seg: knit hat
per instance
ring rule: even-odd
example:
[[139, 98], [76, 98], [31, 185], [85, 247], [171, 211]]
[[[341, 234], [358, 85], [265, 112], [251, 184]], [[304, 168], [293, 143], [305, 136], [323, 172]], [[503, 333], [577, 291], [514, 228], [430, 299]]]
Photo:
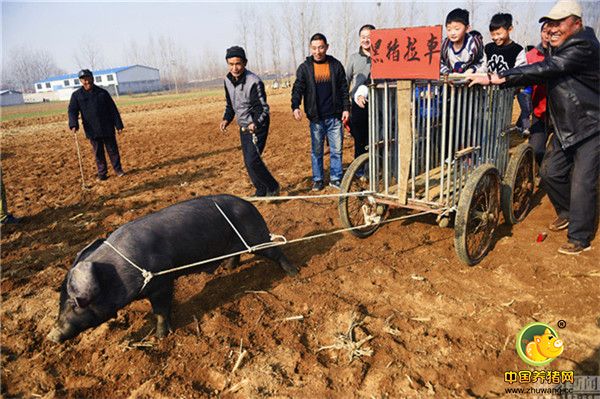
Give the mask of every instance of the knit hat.
[[447, 25], [450, 23], [454, 22], [458, 22], [463, 24], [466, 26], [470, 25], [469, 24], [469, 11], [468, 11], [464, 9], [457, 8], [453, 10], [447, 15], [447, 16], [445, 24]]
[[88, 69], [81, 69], [78, 74], [78, 78], [87, 77], [93, 77], [93, 76], [92, 72]]
[[247, 61], [245, 52], [243, 48], [239, 46], [232, 46], [226, 50], [226, 59], [237, 57], [241, 58], [242, 60]]
[[568, 17], [572, 15], [581, 18], [582, 16], [582, 9], [579, 3], [575, 0], [559, 0], [553, 7], [547, 15], [539, 19], [539, 23], [549, 20], [557, 21]]

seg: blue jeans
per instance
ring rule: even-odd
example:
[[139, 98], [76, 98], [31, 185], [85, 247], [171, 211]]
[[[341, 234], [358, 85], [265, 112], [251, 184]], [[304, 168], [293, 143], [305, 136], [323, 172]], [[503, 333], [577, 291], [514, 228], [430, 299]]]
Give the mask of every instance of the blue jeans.
[[342, 161], [342, 146], [343, 142], [342, 125], [341, 120], [333, 117], [314, 122], [310, 121], [311, 143], [311, 160], [313, 181], [323, 181], [324, 177], [323, 166], [324, 138], [327, 136], [330, 148], [330, 181], [341, 181], [343, 176]]

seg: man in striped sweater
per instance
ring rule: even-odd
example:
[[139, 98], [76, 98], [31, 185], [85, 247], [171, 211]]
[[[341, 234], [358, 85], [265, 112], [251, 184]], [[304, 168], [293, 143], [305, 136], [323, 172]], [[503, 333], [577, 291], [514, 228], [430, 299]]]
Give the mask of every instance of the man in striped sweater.
[[300, 104], [304, 99], [304, 110], [310, 122], [311, 142], [311, 155], [313, 191], [321, 191], [324, 187], [323, 157], [324, 139], [327, 136], [330, 146], [330, 186], [339, 189], [343, 175], [342, 162], [342, 144], [343, 136], [342, 125], [349, 117], [350, 104], [347, 79], [343, 65], [334, 57], [327, 55], [328, 46], [326, 37], [318, 32], [310, 38], [310, 47], [311, 55], [298, 67], [296, 80], [293, 86], [291, 103], [294, 117], [298, 122], [302, 119]]

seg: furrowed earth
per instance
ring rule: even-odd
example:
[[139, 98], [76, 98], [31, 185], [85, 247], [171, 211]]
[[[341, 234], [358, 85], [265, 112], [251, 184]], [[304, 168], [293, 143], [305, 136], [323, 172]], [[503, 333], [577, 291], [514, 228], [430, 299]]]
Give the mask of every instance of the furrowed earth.
[[[600, 358], [600, 271], [598, 242], [594, 239], [592, 251], [573, 257], [557, 254], [558, 247], [566, 242], [566, 232], [552, 233], [541, 243], [536, 238], [556, 216], [544, 191], [536, 191], [535, 205], [525, 221], [516, 225], [500, 224], [491, 251], [481, 263], [471, 268], [458, 260], [454, 248], [454, 229], [437, 227], [434, 216], [423, 216], [383, 225], [373, 236], [360, 240], [345, 232], [282, 247], [291, 261], [302, 268], [298, 276], [288, 278], [276, 264], [253, 255], [243, 255], [241, 268], [186, 276], [176, 282], [172, 333], [161, 341], [153, 338], [154, 320], [148, 300], [138, 300], [120, 311], [117, 317], [60, 345], [45, 339], [57, 316], [60, 285], [79, 250], [95, 239], [104, 237], [125, 223], [165, 207], [201, 195], [224, 193], [247, 196], [254, 192], [244, 168], [237, 129], [231, 126], [225, 135], [217, 129], [225, 107], [221, 92], [212, 95], [154, 96], [150, 102], [116, 99], [127, 130], [118, 138], [126, 177], [118, 178], [111, 169], [107, 181], [97, 182], [90, 144], [79, 134], [87, 190], [82, 190], [74, 138], [67, 128], [66, 111], [33, 117], [15, 117], [2, 121], [2, 171], [11, 213], [24, 218], [21, 224], [2, 226], [1, 389], [2, 397], [85, 398], [280, 397], [501, 397], [511, 385], [504, 381], [504, 372], [531, 369], [516, 355], [515, 340], [519, 329], [536, 320], [553, 326], [565, 344], [564, 353], [543, 370], [575, 370], [575, 374], [598, 375]], [[297, 123], [291, 116], [288, 90], [269, 91], [272, 121], [264, 160], [282, 185], [282, 195], [310, 195], [310, 141], [306, 119]], [[341, 229], [335, 198], [256, 204], [272, 232], [293, 239]], [[344, 139], [345, 166], [353, 159], [353, 139]], [[20, 112], [12, 108], [2, 109], [5, 114]], [[565, 328], [557, 328], [558, 320], [566, 321]], [[407, 211], [393, 210], [392, 218]]]

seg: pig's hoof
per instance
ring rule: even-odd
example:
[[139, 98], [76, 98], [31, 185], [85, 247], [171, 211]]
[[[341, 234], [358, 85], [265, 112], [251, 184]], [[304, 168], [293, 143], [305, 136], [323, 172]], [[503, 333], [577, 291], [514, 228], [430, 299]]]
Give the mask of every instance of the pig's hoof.
[[224, 262], [224, 266], [226, 269], [227, 270], [233, 270], [239, 266], [239, 256], [235, 256], [228, 259]]
[[284, 271], [285, 271], [288, 276], [294, 276], [298, 274], [299, 269], [291, 264], [291, 263], [284, 261], [285, 262], [280, 262], [280, 265]]
[[163, 327], [157, 327], [156, 336], [157, 338], [161, 339], [166, 337], [169, 333], [169, 328], [165, 326], [161, 326]]

